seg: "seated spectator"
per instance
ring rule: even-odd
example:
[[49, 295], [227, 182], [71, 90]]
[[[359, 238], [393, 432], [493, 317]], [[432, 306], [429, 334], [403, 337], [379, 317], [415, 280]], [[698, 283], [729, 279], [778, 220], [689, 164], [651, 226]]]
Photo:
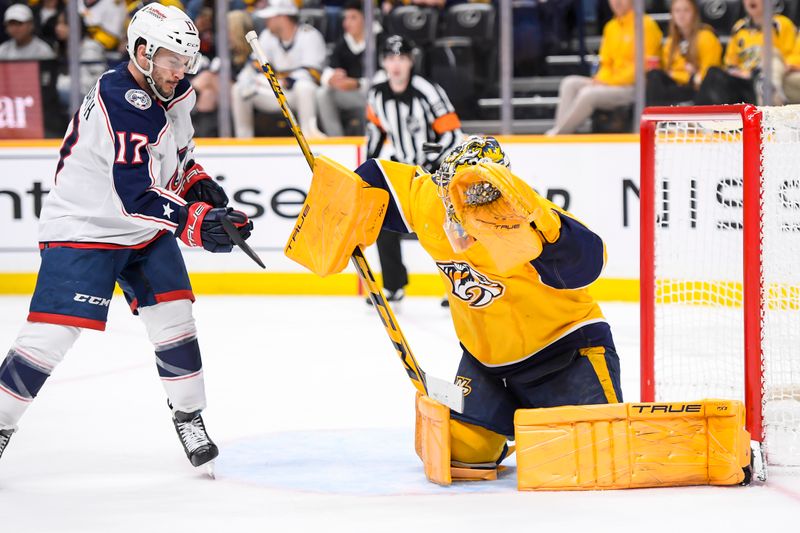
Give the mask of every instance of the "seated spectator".
[[[318, 30], [306, 24], [298, 25], [298, 9], [293, 0], [271, 0], [269, 6], [255, 13], [266, 20], [267, 28], [259, 35], [259, 41], [279, 80], [290, 107], [297, 115], [300, 127], [308, 138], [325, 137], [316, 126], [316, 100], [315, 95], [326, 56], [326, 48], [324, 38]], [[267, 80], [257, 65], [251, 64], [241, 70], [232, 89], [232, 113], [236, 137], [251, 138], [254, 134], [254, 110], [269, 111], [279, 111], [279, 105]]]
[[[81, 22], [80, 64], [79, 75], [81, 96], [87, 94], [97, 80], [107, 69], [107, 63], [105, 59], [105, 49], [100, 43], [89, 36], [85, 25]], [[69, 28], [66, 13], [62, 11], [57, 16], [54, 32], [62, 57], [67, 57], [67, 43], [69, 36]], [[69, 108], [71, 84], [71, 73], [67, 72], [58, 74], [56, 87], [60, 101], [65, 108]]]
[[786, 73], [783, 82], [783, 89], [787, 104], [796, 104], [800, 103], [800, 33], [799, 31], [792, 51], [786, 60]]
[[119, 48], [126, 26], [127, 9], [124, 3], [116, 0], [79, 0], [78, 9], [89, 36], [103, 46], [107, 53], [114, 52]]
[[36, 34], [54, 48], [57, 40], [55, 33], [55, 27], [57, 23], [58, 15], [65, 10], [65, 0], [43, 0], [37, 4], [31, 3], [33, 14], [34, 12], [34, 21], [37, 27]]
[[28, 60], [35, 61], [55, 59], [55, 52], [46, 42], [33, 34], [35, 30], [32, 11], [26, 4], [13, 4], [4, 13], [4, 27], [10, 39], [0, 45], [0, 60], [4, 61], [13, 60]]
[[[611, 109], [634, 103], [635, 64], [634, 33], [635, 15], [633, 9], [633, 0], [608, 0], [615, 17], [604, 27], [599, 53], [599, 69], [593, 77], [572, 75], [563, 79], [559, 88], [559, 103], [556, 111], [555, 124], [546, 134], [551, 135], [573, 133], [597, 109]], [[657, 24], [653, 19], [646, 15], [643, 20], [645, 56], [648, 65], [658, 65], [661, 52], [662, 33]]]
[[440, 9], [444, 8], [446, 4], [446, 0], [383, 0], [381, 3], [381, 10], [386, 14], [390, 12], [394, 7], [402, 5], [415, 5], [419, 7], [428, 7]]
[[723, 49], [713, 30], [708, 26], [701, 23], [698, 6], [695, 0], [673, 0], [670, 8], [671, 18], [669, 25], [669, 33], [662, 50], [662, 69], [651, 69], [647, 75], [647, 105], [672, 105], [693, 100], [697, 89], [710, 67], [720, 67]]
[[[724, 58], [724, 68], [710, 68], [698, 91], [695, 101], [698, 105], [709, 104], [729, 104], [742, 102], [761, 105], [761, 90], [757, 90], [762, 81], [761, 70], [761, 59], [763, 43], [763, 0], [744, 0], [744, 7], [748, 15], [734, 24]], [[782, 81], [785, 70], [784, 58], [789, 56], [794, 46], [797, 30], [791, 20], [781, 14], [773, 16], [772, 33], [774, 52], [772, 66], [772, 84], [775, 89], [773, 105], [783, 103]]]
[[217, 56], [214, 43], [214, 10], [210, 7], [203, 7], [198, 14], [193, 20], [198, 31], [200, 39], [200, 53], [207, 58], [212, 58]]
[[[195, 107], [195, 136], [211, 136], [216, 135], [217, 123], [216, 111], [218, 106], [219, 97], [219, 59], [215, 58], [211, 62], [209, 68], [198, 73], [191, 81], [192, 85], [197, 93], [197, 99]], [[251, 48], [246, 39], [246, 34], [254, 29], [252, 18], [246, 11], [241, 10], [229, 11], [227, 15], [228, 39], [231, 57], [231, 69], [232, 81], [234, 81], [242, 69], [248, 65]]]
[[345, 33], [337, 42], [330, 57], [329, 64], [322, 73], [321, 86], [317, 92], [317, 100], [322, 128], [328, 136], [340, 136], [345, 135], [340, 112], [356, 112], [361, 121], [360, 135], [364, 133], [363, 112], [366, 106], [366, 98], [368, 87], [367, 81], [363, 76], [364, 51], [366, 46], [364, 20], [361, 0], [351, 0], [344, 5], [342, 25]]

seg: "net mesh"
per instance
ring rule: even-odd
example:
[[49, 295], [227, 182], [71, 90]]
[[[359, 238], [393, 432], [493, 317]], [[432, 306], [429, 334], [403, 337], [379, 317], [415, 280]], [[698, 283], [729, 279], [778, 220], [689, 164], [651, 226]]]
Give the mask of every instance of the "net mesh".
[[[743, 165], [742, 120], [677, 120], [658, 122], [655, 135], [655, 241], [654, 245], [655, 291], [654, 369], [656, 399], [673, 401], [714, 397], [744, 399], [744, 358], [743, 258]], [[765, 447], [769, 464], [800, 465], [800, 177], [800, 114], [796, 108], [763, 108], [762, 213], [763, 295], [762, 332]]]

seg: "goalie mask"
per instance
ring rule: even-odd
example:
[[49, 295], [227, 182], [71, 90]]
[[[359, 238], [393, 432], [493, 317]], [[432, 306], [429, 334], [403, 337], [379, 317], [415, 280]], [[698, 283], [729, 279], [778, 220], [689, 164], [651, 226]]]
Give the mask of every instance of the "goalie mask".
[[472, 135], [467, 138], [449, 152], [443, 160], [438, 170], [434, 173], [433, 178], [437, 186], [438, 194], [443, 203], [446, 213], [446, 219], [444, 223], [444, 230], [453, 249], [456, 253], [462, 253], [476, 241], [467, 234], [457, 217], [449, 196], [449, 184], [457, 172], [464, 167], [477, 164], [483, 161], [490, 161], [510, 168], [510, 162], [499, 143], [494, 137], [488, 136]]
[[[158, 89], [152, 76], [154, 65], [153, 60], [159, 48], [164, 48], [182, 56], [188, 57], [188, 63], [181, 65], [171, 65], [166, 68], [184, 68], [187, 75], [195, 74], [199, 65], [200, 50], [200, 43], [199, 32], [190, 18], [182, 11], [176, 7], [153, 3], [146, 6], [136, 12], [128, 26], [127, 35], [127, 51], [133, 64], [144, 76], [150, 88], [161, 101], [168, 101], [173, 95], [163, 95]], [[143, 39], [145, 46], [145, 56], [148, 61], [148, 69], [143, 69], [136, 60], [136, 49]]]

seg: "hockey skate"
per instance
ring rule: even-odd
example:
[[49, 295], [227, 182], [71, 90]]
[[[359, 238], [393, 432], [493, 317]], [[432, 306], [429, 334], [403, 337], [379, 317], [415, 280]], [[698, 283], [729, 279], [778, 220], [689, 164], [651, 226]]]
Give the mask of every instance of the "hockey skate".
[[206, 465], [206, 469], [209, 476], [214, 478], [213, 459], [217, 457], [219, 453], [218, 447], [212, 442], [207, 433], [199, 410], [191, 413], [187, 413], [180, 411], [173, 412], [173, 422], [186, 454], [192, 465], [198, 467], [202, 465]]
[[1, 457], [14, 431], [13, 429], [8, 429], [4, 430], [0, 430], [0, 457]]

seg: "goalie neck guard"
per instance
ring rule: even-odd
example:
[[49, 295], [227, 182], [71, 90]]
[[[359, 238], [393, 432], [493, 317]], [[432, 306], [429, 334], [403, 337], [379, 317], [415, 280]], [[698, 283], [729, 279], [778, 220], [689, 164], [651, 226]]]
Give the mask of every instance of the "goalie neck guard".
[[454, 251], [460, 254], [475, 242], [466, 232], [457, 217], [449, 196], [449, 185], [457, 171], [466, 166], [476, 165], [484, 159], [510, 168], [510, 161], [497, 140], [491, 136], [472, 135], [453, 148], [444, 158], [439, 168], [433, 175], [433, 179], [437, 186], [438, 194], [443, 203], [446, 213], [446, 219], [444, 225], [444, 230]]
[[[136, 12], [127, 29], [127, 51], [133, 64], [144, 76], [150, 88], [161, 101], [167, 101], [172, 97], [163, 95], [158, 90], [152, 75], [154, 66], [153, 59], [159, 48], [163, 48], [189, 58], [189, 62], [186, 68], [186, 74], [195, 74], [199, 65], [199, 55], [200, 44], [199, 33], [193, 22], [183, 11], [173, 6], [165, 6], [156, 3], [148, 5]], [[148, 69], [143, 69], [136, 60], [136, 48], [140, 40], [145, 40], [145, 56], [148, 61]]]

